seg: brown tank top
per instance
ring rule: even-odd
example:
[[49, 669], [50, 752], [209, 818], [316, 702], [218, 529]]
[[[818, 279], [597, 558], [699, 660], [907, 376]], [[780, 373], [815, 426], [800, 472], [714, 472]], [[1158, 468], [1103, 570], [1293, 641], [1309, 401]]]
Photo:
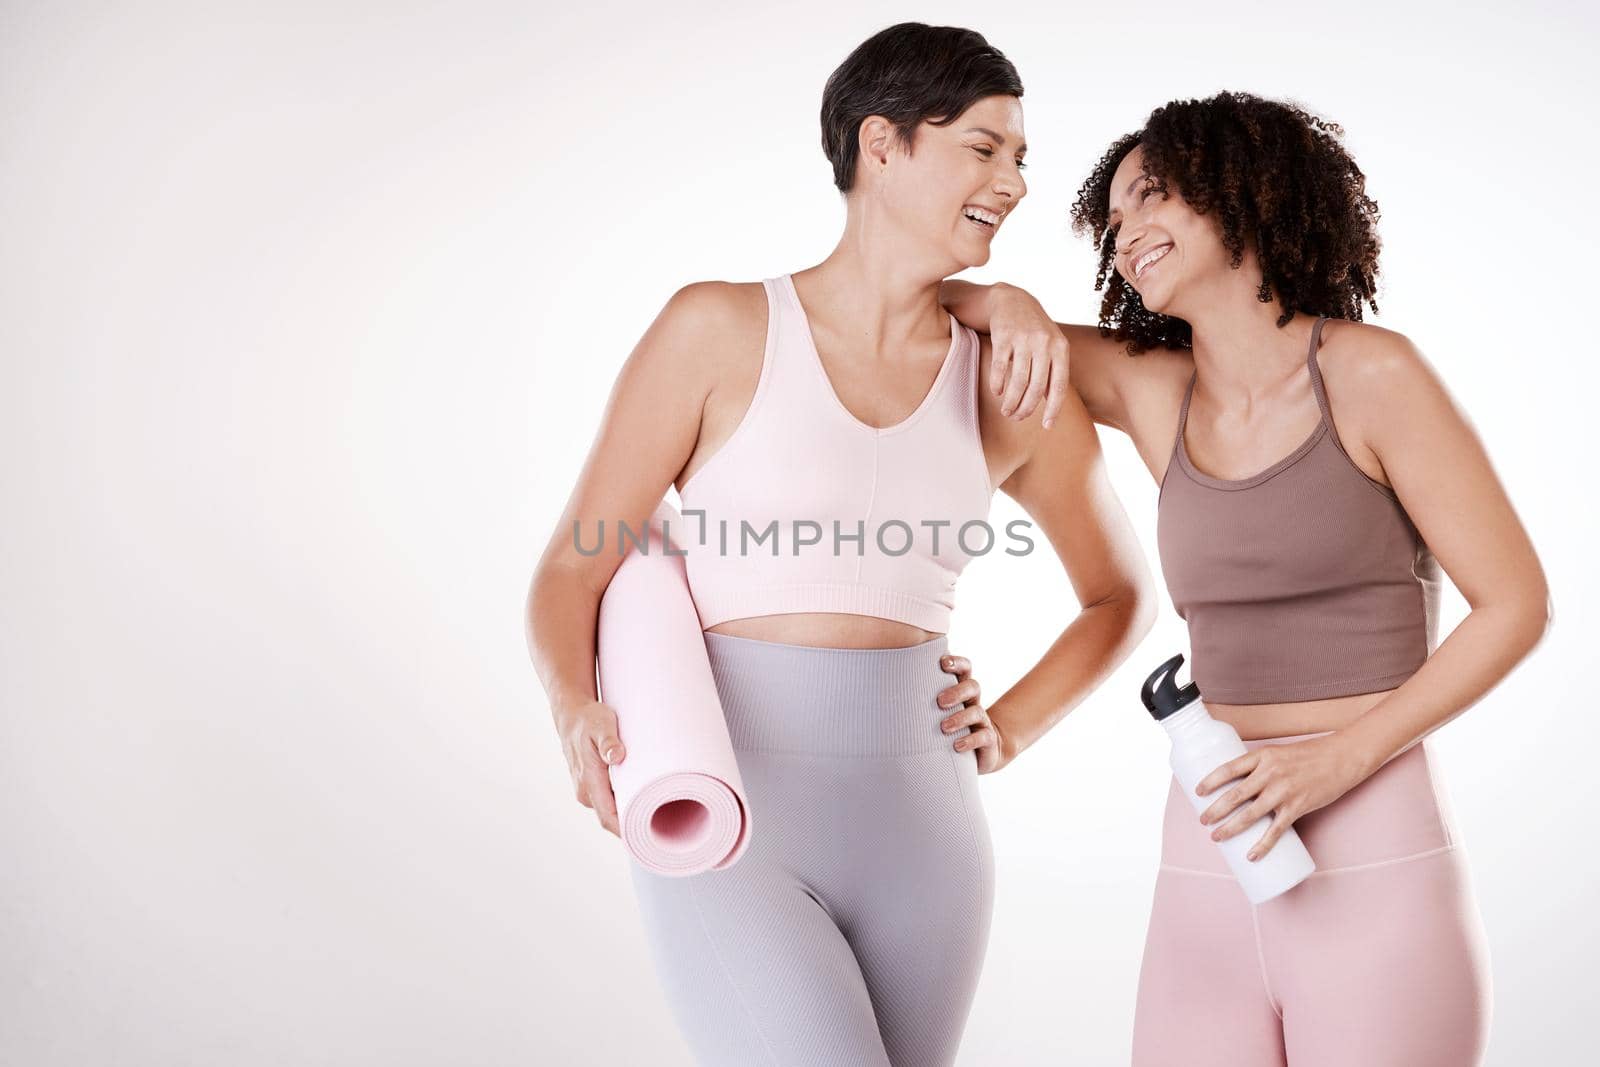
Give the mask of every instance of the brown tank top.
[[1436, 646], [1439, 565], [1392, 490], [1367, 476], [1348, 458], [1335, 429], [1316, 357], [1325, 315], [1313, 327], [1307, 365], [1322, 418], [1308, 438], [1290, 454], [1248, 479], [1215, 479], [1193, 467], [1184, 444], [1184, 428], [1197, 374], [1191, 376], [1181, 408], [1173, 454], [1163, 478], [1158, 507], [1158, 551], [1171, 600], [1190, 630], [1191, 676], [1204, 698], [1220, 703], [1251, 704], [1312, 700], [1392, 689], [1416, 671]]

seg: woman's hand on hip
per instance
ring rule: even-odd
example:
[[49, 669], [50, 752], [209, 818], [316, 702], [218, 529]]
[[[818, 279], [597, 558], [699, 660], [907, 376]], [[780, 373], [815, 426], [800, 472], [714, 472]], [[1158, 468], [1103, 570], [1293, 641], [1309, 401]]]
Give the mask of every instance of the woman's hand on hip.
[[990, 292], [990, 331], [992, 354], [989, 388], [1001, 401], [1002, 413], [1020, 421], [1029, 417], [1044, 399], [1043, 425], [1048, 428], [1055, 420], [1064, 401], [1068, 382], [1070, 349], [1068, 341], [1039, 302], [1030, 293], [1012, 286], [997, 283]]
[[1200, 816], [1202, 825], [1219, 824], [1211, 835], [1214, 841], [1226, 840], [1250, 828], [1262, 816], [1272, 814], [1271, 825], [1247, 855], [1252, 861], [1263, 857], [1297, 818], [1333, 803], [1367, 777], [1366, 762], [1338, 732], [1302, 741], [1263, 745], [1216, 768], [1196, 785], [1196, 795], [1204, 796], [1232, 782]]
[[952, 711], [941, 721], [941, 729], [949, 736], [965, 726], [971, 727], [971, 732], [952, 742], [956, 751], [976, 750], [979, 774], [990, 773], [1001, 768], [1006, 763], [999, 731], [980, 702], [980, 685], [971, 675], [971, 663], [964, 657], [948, 653], [940, 659], [941, 669], [957, 676], [957, 683], [939, 692], [936, 698], [939, 708]]
[[605, 829], [620, 838], [618, 813], [608, 768], [623, 761], [626, 753], [619, 736], [616, 714], [610, 706], [598, 701], [588, 701], [556, 712], [555, 717], [576, 799], [582, 805], [592, 809]]

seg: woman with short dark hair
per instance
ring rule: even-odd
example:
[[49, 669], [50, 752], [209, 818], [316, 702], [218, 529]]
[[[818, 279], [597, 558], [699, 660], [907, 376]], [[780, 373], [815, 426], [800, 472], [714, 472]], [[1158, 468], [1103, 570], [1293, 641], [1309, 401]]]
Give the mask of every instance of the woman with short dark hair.
[[[834, 1064], [936, 1067], [954, 1060], [982, 967], [993, 904], [994, 859], [976, 777], [1005, 767], [1099, 684], [1147, 631], [1153, 610], [1142, 552], [1105, 478], [1094, 428], [1062, 376], [1044, 401], [1056, 429], [1012, 417], [977, 383], [991, 361], [988, 345], [939, 307], [940, 281], [988, 259], [991, 241], [1026, 193], [1020, 81], [1007, 59], [972, 30], [907, 23], [884, 30], [859, 46], [827, 81], [822, 107], [823, 145], [847, 208], [843, 235], [822, 264], [757, 283], [699, 282], [674, 295], [622, 370], [594, 448], [533, 582], [530, 643], [566, 748], [577, 796], [616, 834], [616, 810], [605, 767], [626, 757], [613, 712], [595, 699], [593, 618], [619, 557], [576, 552], [570, 531], [610, 517], [641, 529], [669, 484], [677, 483], [686, 515], [701, 515], [684, 560], [752, 814], [750, 846], [733, 866], [679, 879], [631, 865], [657, 968], [680, 1028], [702, 1064]], [[957, 578], [970, 557], [994, 548], [986, 520], [996, 486], [1020, 502], [1059, 556], [1083, 609], [1018, 685], [986, 708], [968, 662], [945, 645]], [[747, 552], [746, 528], [777, 535], [772, 544]]]

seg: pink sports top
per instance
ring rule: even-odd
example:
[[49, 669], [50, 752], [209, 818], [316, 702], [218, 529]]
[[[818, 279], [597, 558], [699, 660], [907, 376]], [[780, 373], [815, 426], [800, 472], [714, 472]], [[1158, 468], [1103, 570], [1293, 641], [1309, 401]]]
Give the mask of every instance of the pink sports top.
[[1180, 412], [1173, 456], [1164, 475], [1158, 506], [1158, 548], [1172, 603], [1189, 628], [1193, 679], [1204, 699], [1233, 704], [1293, 702], [1381, 691], [1397, 686], [1422, 666], [1435, 644], [1440, 566], [1392, 489], [1368, 477], [1347, 455], [1335, 429], [1316, 357], [1324, 316], [1314, 325], [1306, 364], [1321, 416], [1310, 436], [1280, 461], [1246, 479], [1219, 479], [1196, 469], [1187, 452], [1183, 434], [1195, 380], [1192, 375]]
[[977, 335], [950, 316], [951, 344], [937, 376], [918, 408], [894, 426], [875, 429], [848, 412], [827, 378], [791, 276], [764, 279], [769, 315], [762, 368], [751, 402], [731, 436], [680, 491], [685, 528], [680, 539], [690, 586], [704, 629], [732, 619], [803, 612], [849, 613], [898, 620], [935, 633], [947, 633], [957, 579], [973, 554], [985, 554], [995, 546], [987, 521], [993, 491], [980, 438], [977, 410], [977, 377], [980, 349]]

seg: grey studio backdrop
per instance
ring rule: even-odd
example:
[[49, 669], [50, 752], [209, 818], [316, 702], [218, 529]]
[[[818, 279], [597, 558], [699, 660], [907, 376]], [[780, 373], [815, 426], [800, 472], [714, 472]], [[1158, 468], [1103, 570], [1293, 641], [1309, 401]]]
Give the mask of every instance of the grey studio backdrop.
[[[1528, 664], [1436, 738], [1490, 934], [1496, 1000], [1491, 1062], [1506, 1067], [1590, 1063], [1597, 860], [1592, 812], [1594, 595], [1593, 361], [1595, 16], [1582, 4], [1106, 5], [806, 4], [7, 3], [0, 6], [0, 480], [6, 509], [0, 585], [0, 1062], [10, 1067], [689, 1064], [654, 978], [619, 844], [577, 805], [522, 638], [527, 579], [584, 460], [617, 368], [668, 295], [690, 280], [774, 276], [825, 256], [843, 216], [816, 139], [823, 79], [861, 38], [903, 18], [974, 26], [1010, 55], [1025, 78], [1031, 195], [976, 278], [1029, 285], [1063, 320], [1093, 317], [1092, 256], [1065, 224], [1077, 183], [1108, 142], [1166, 99], [1234, 88], [1295, 99], [1342, 123], [1384, 214], [1383, 323], [1416, 339], [1475, 423], [1542, 554], [1556, 599], [1556, 626]], [[970, 1065], [1125, 1063], [1166, 778], [1163, 741], [1137, 707], [1137, 681], [1187, 642], [1165, 596], [1156, 630], [1114, 678], [1015, 765], [982, 781], [1000, 883], [989, 956], [959, 1062]], [[1059, 564], [1043, 553], [976, 560], [964, 576], [950, 642], [997, 696], [1039, 656], [1077, 608]], [[1154, 566], [1155, 489], [1125, 439], [1105, 434], [1108, 465]], [[1441, 634], [1467, 610], [1448, 589]], [[997, 495], [996, 527], [1023, 513]]]

